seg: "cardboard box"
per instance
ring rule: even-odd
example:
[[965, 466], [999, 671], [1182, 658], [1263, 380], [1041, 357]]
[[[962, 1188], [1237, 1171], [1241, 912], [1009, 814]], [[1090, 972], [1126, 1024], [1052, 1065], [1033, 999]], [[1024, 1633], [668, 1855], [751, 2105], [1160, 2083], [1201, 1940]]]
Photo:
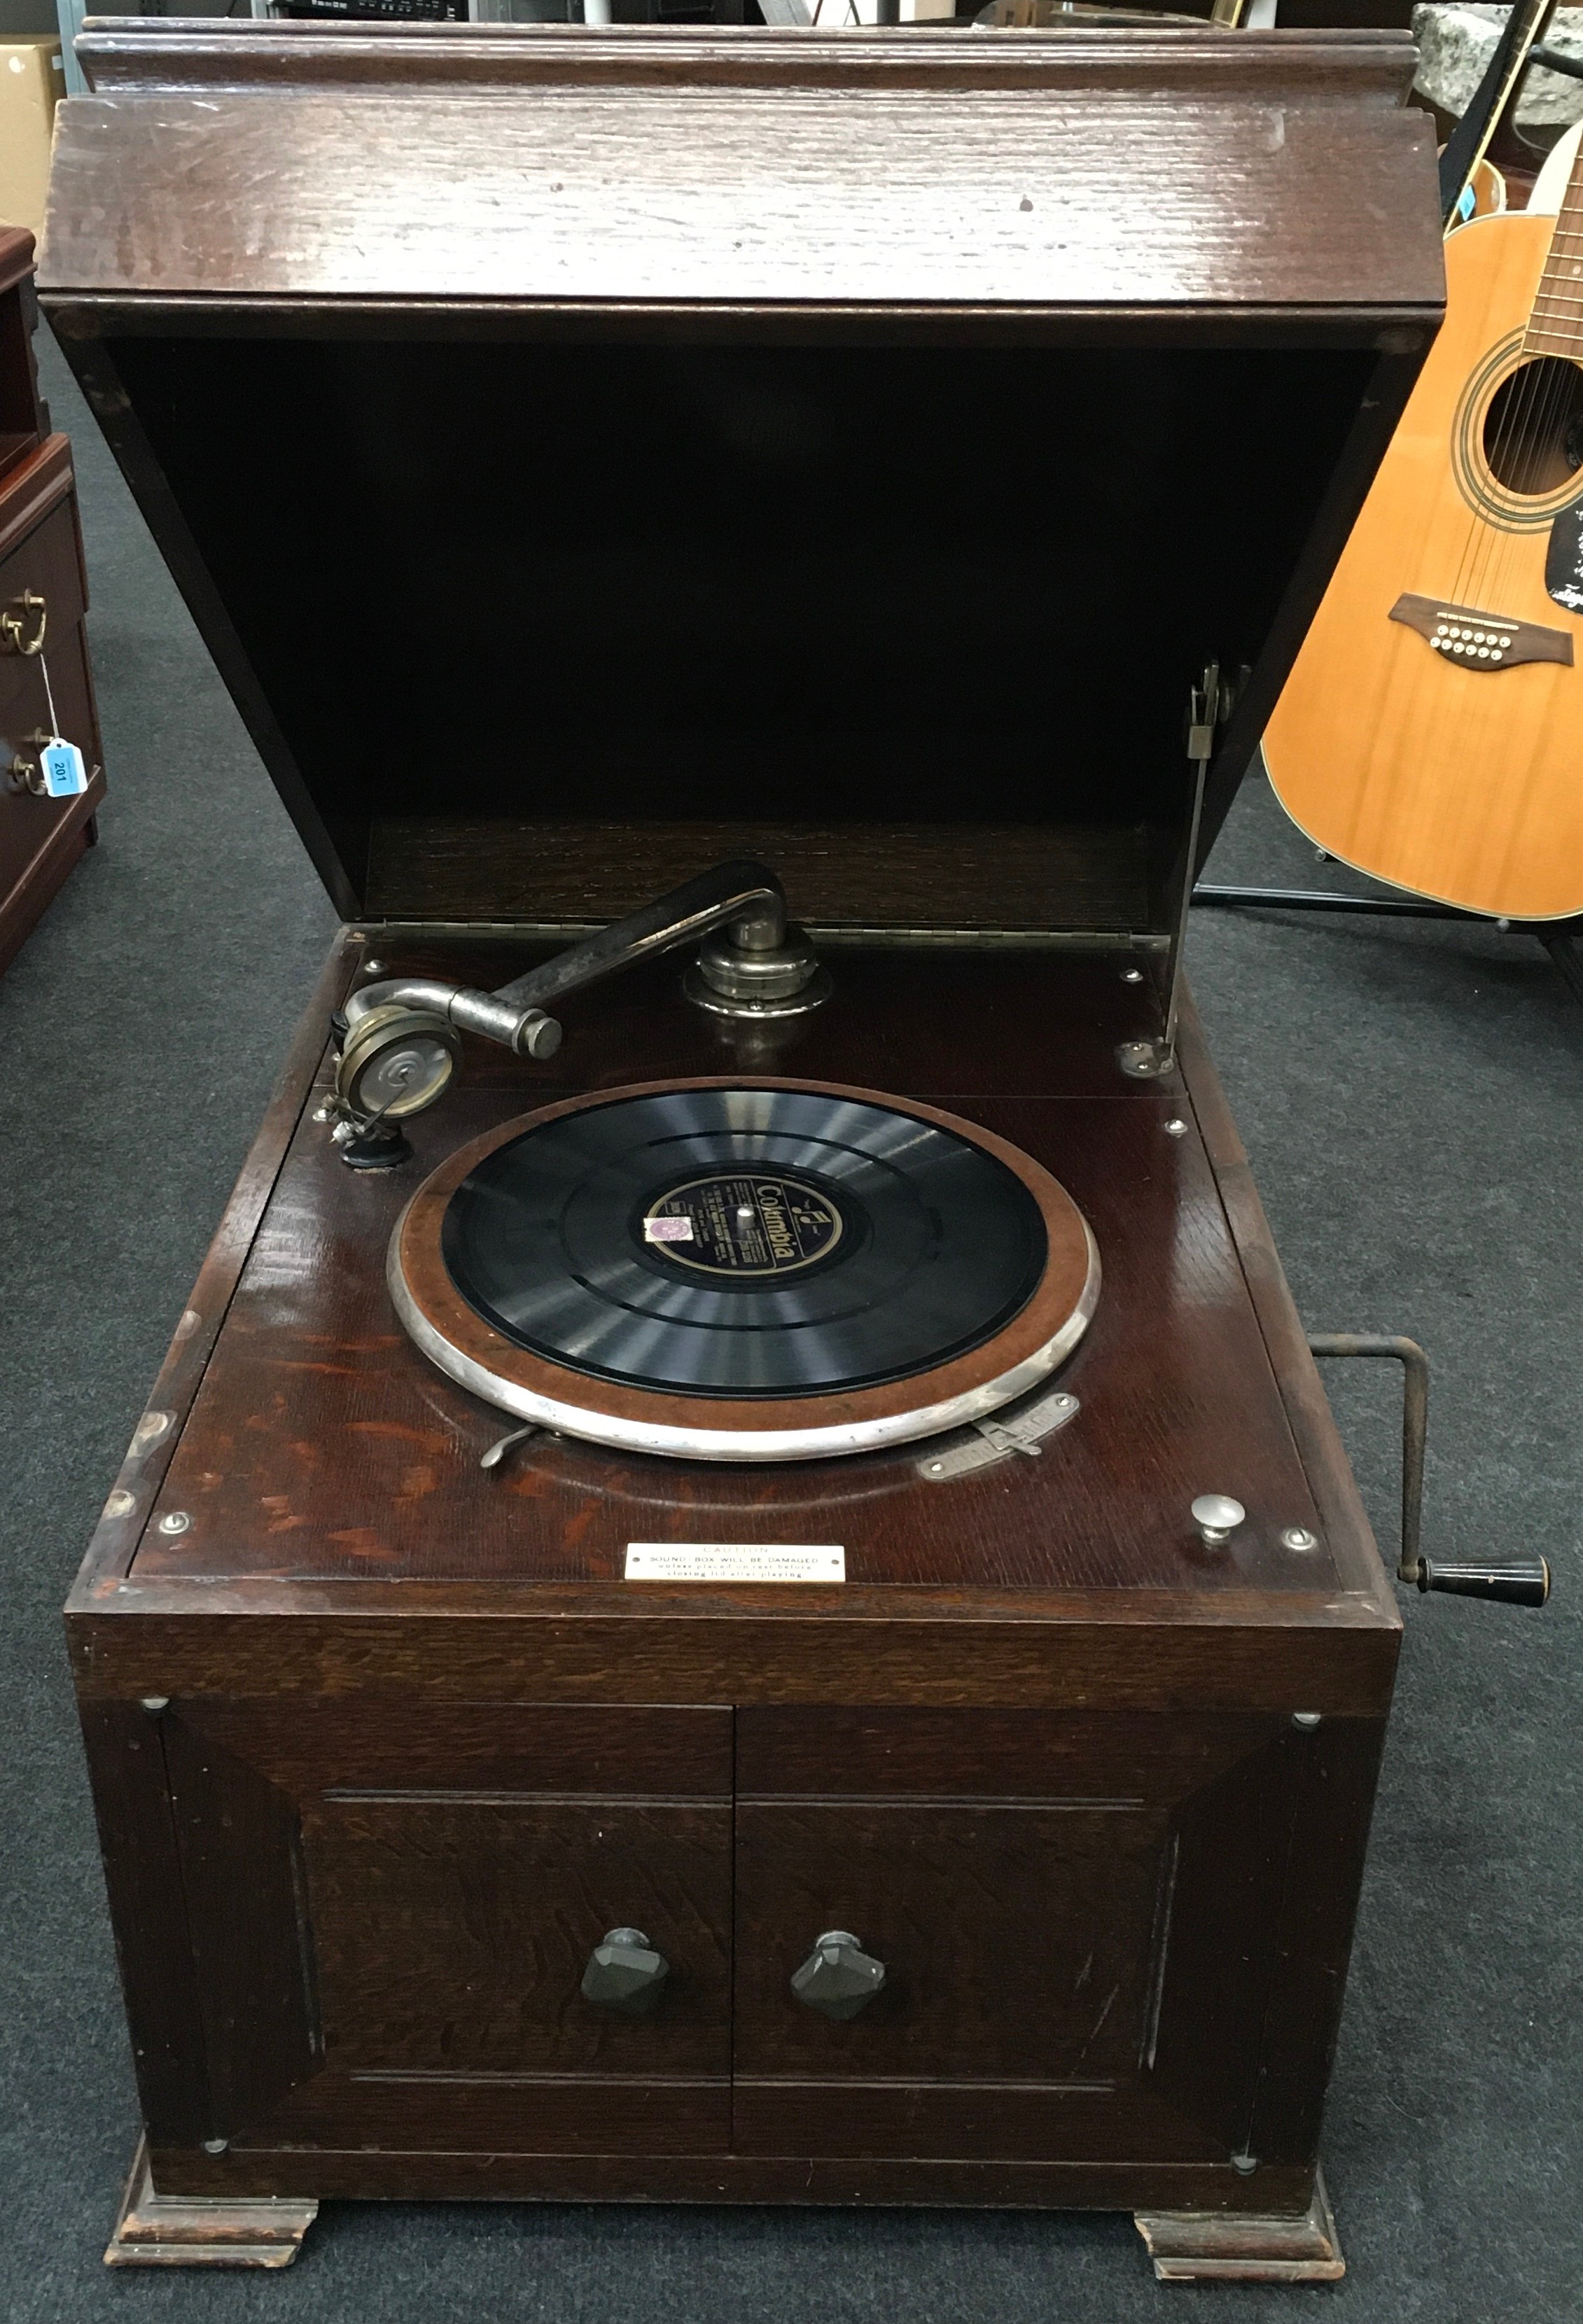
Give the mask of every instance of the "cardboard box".
[[42, 230], [55, 105], [65, 89], [59, 34], [20, 35], [0, 42], [0, 224], [25, 226], [37, 236]]

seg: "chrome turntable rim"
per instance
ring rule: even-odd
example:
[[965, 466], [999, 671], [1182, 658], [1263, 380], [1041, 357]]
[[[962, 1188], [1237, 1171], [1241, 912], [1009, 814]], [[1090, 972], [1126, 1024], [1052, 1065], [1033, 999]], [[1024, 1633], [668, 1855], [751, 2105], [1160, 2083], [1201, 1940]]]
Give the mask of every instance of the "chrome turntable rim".
[[[1069, 1194], [1041, 1165], [992, 1131], [939, 1108], [849, 1085], [764, 1075], [727, 1075], [632, 1084], [590, 1092], [509, 1120], [458, 1149], [418, 1190], [398, 1221], [387, 1253], [387, 1283], [399, 1319], [420, 1351], [457, 1385], [523, 1421], [622, 1451], [705, 1462], [762, 1462], [820, 1460], [875, 1452], [961, 1428], [1027, 1394], [1067, 1359], [1081, 1340], [1098, 1302], [1101, 1266], [1092, 1234]], [[870, 1386], [826, 1388], [809, 1393], [711, 1396], [593, 1375], [507, 1338], [457, 1286], [441, 1245], [451, 1199], [491, 1159], [549, 1124], [602, 1109], [690, 1092], [801, 1093], [915, 1120], [978, 1150], [1011, 1173], [1036, 1205], [1045, 1235], [1042, 1271], [1025, 1304], [986, 1341], [938, 1364]]]

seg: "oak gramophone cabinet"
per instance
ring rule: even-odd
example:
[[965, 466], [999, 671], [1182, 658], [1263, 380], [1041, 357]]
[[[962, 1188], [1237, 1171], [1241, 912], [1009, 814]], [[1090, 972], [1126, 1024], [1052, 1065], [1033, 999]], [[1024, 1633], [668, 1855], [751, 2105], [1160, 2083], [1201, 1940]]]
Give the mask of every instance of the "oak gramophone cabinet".
[[[1221, 821], [1440, 315], [1432, 124], [1402, 106], [1413, 53], [1398, 35], [1116, 29], [984, 35], [227, 23], [91, 26], [79, 47], [92, 89], [61, 106], [41, 291], [51, 319], [345, 923], [110, 1498], [68, 1615], [146, 2130], [112, 2259], [282, 2264], [327, 2197], [1087, 2206], [1134, 2211], [1162, 2273], [1325, 2279], [1341, 2269], [1317, 2163], [1400, 1621], [1179, 971], [1185, 885]], [[1097, 1252], [1076, 1343], [1030, 1397], [829, 1457], [693, 1458], [570, 1418], [418, 1345], [387, 1247], [419, 1188], [524, 1118], [741, 1088], [847, 1107], [856, 1093], [1069, 1194]], [[617, 929], [620, 974], [564, 980], [563, 1043], [486, 1037], [514, 979], [548, 991], [557, 955], [724, 862], [747, 894], [713, 962]], [[829, 996], [792, 1014], [703, 989], [783, 940], [781, 890]], [[449, 1089], [393, 1130], [349, 1065], [397, 1021]]]

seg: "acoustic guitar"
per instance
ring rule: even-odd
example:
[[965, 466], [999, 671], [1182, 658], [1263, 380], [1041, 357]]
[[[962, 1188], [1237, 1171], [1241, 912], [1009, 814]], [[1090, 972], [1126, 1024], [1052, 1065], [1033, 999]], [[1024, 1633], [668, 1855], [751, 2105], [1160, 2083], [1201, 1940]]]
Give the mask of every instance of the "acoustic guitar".
[[1473, 219], [1447, 241], [1448, 315], [1266, 732], [1264, 755], [1276, 794], [1299, 827], [1336, 859], [1396, 887], [1487, 915], [1540, 922], [1583, 914], [1583, 674], [1577, 659], [1583, 609], [1583, 165], [1575, 162], [1557, 216], [1510, 213]]

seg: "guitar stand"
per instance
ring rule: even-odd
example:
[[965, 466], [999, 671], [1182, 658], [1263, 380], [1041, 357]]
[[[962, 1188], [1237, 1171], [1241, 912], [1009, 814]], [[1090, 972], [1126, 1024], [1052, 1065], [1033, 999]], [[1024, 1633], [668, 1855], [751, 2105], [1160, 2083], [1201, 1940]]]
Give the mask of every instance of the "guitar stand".
[[1531, 936], [1543, 946], [1573, 997], [1583, 1006], [1583, 916], [1561, 921], [1526, 922], [1500, 918], [1491, 922], [1486, 916], [1428, 900], [1389, 897], [1366, 897], [1328, 891], [1216, 884], [1199, 881], [1192, 891], [1193, 905], [1227, 906], [1362, 914], [1382, 918], [1459, 920], [1494, 926], [1498, 931]]

